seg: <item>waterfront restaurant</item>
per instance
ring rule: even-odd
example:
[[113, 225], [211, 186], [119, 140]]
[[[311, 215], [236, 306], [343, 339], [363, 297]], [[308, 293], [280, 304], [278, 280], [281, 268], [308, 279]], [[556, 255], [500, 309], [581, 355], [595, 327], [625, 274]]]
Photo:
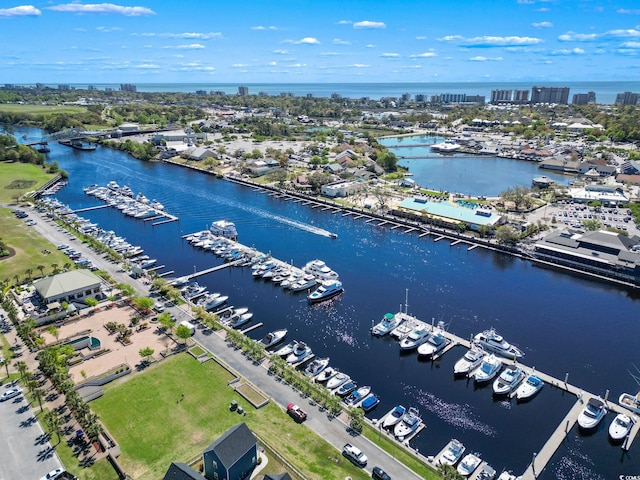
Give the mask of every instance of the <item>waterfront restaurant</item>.
[[44, 304], [49, 304], [55, 302], [65, 302], [70, 303], [74, 301], [81, 301], [88, 297], [96, 298], [101, 296], [101, 279], [88, 270], [82, 269], [67, 272], [49, 276], [41, 279], [34, 282], [34, 286]]
[[399, 216], [427, 219], [432, 222], [437, 223], [444, 224], [455, 227], [462, 224], [466, 224], [472, 230], [478, 230], [480, 226], [494, 228], [498, 225], [502, 224], [506, 221], [503, 216], [493, 213], [491, 209], [467, 202], [433, 202], [421, 197], [414, 197], [412, 198], [407, 198], [398, 204], [395, 214]]

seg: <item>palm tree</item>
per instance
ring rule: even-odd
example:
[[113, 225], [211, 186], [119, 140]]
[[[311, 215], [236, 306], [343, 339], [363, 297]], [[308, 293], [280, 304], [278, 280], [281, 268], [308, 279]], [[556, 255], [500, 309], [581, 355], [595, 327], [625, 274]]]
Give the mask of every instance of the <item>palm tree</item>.
[[6, 375], [8, 379], [9, 376], [8, 368], [9, 364], [9, 359], [1, 358], [0, 359], [0, 367], [4, 365], [4, 366], [6, 370]]
[[45, 392], [42, 390], [38, 388], [36, 388], [31, 392], [33, 396], [34, 399], [37, 400], [40, 407], [40, 412], [44, 411], [43, 410], [42, 405], [42, 400], [43, 400], [45, 396]]
[[29, 370], [27, 364], [23, 361], [18, 361], [14, 363], [14, 365], [19, 372], [20, 374], [20, 378], [23, 379], [28, 371]]
[[44, 421], [49, 431], [50, 435], [55, 433], [58, 439], [58, 444], [61, 441], [62, 427], [60, 419], [58, 415], [55, 410], [51, 410], [46, 413], [44, 417]]
[[57, 263], [52, 263], [51, 265], [53, 272], [53, 274], [55, 274], [59, 272], [59, 267]]
[[56, 342], [58, 341], [59, 335], [59, 329], [54, 325], [52, 325], [47, 328], [47, 332], [56, 338]]
[[40, 269], [41, 277], [43, 276], [43, 271], [44, 273], [45, 266], [41, 264], [39, 264], [36, 268]]
[[95, 420], [93, 419], [87, 424], [86, 429], [87, 436], [94, 442], [98, 440], [99, 436], [104, 432], [104, 429], [98, 420], [98, 416], [92, 413], [91, 416], [92, 417], [95, 415]]
[[75, 412], [79, 409], [78, 408], [81, 403], [84, 403], [82, 399], [76, 390], [70, 390], [66, 395], [66, 403], [69, 408], [73, 411]]
[[33, 272], [33, 269], [31, 268], [27, 268], [25, 271], [26, 276], [30, 279], [31, 279], [31, 276]]
[[69, 270], [71, 268], [72, 264], [70, 262], [66, 262], [63, 266], [63, 267], [65, 270]]
[[16, 285], [19, 285], [20, 281], [19, 283], [19, 274], [15, 274], [14, 276], [16, 283]]

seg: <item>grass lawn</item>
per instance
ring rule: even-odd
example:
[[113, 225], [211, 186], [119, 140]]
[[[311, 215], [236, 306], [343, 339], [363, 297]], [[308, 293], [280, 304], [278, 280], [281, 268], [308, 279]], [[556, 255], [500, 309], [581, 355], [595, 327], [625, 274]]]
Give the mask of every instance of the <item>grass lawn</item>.
[[[15, 282], [15, 275], [19, 276], [20, 280], [26, 279], [26, 269], [32, 269], [32, 277], [37, 278], [41, 276], [41, 271], [37, 268], [40, 264], [45, 267], [43, 271], [44, 275], [52, 273], [53, 269], [52, 264], [56, 263], [61, 270], [65, 264], [70, 261], [68, 257], [59, 251], [49, 241], [45, 239], [32, 227], [25, 224], [23, 220], [17, 219], [8, 208], [0, 208], [0, 236], [5, 244], [16, 251], [14, 256], [0, 258], [0, 282], [6, 279], [10, 282]], [[44, 253], [45, 249], [51, 253]]]
[[[278, 448], [278, 452], [310, 479], [341, 480], [348, 476], [358, 480], [368, 478], [367, 474], [351, 464], [341, 453], [303, 425], [295, 423], [277, 406], [270, 404], [258, 410], [253, 408], [226, 384], [233, 377], [213, 360], [201, 364], [185, 352], [152, 366], [145, 372], [106, 386], [104, 396], [92, 402], [91, 406], [120, 445], [122, 453], [120, 461], [127, 474], [138, 480], [160, 479], [172, 461], [188, 461], [198, 455], [228, 428], [243, 421], [260, 437]], [[229, 410], [230, 401], [235, 399], [247, 414], [243, 417]]]
[[74, 114], [83, 113], [87, 111], [86, 107], [78, 106], [39, 105], [19, 104], [0, 104], [0, 112], [5, 112], [27, 114], [46, 114], [57, 113]]
[[54, 177], [55, 175], [49, 174], [40, 166], [15, 162], [0, 162], [0, 203], [15, 203], [15, 195], [21, 195], [34, 190], [41, 186]]

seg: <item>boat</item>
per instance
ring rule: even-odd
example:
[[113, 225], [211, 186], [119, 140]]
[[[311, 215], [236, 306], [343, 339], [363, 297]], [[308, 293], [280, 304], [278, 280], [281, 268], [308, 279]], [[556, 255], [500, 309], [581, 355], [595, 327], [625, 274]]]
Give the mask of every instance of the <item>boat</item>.
[[498, 373], [502, 366], [502, 363], [495, 355], [491, 354], [484, 359], [477, 370], [473, 374], [474, 379], [476, 383], [481, 383], [486, 382], [493, 379]]
[[139, 192], [136, 197], [135, 200], [140, 203], [147, 204], [149, 203], [149, 201], [145, 195], [140, 192]]
[[317, 289], [307, 296], [308, 302], [311, 304], [317, 303], [328, 300], [338, 295], [344, 291], [341, 281], [335, 281], [326, 281], [321, 284]]
[[309, 289], [313, 287], [317, 284], [317, 281], [313, 275], [308, 274], [301, 279], [295, 282], [290, 286], [290, 290], [296, 292]]
[[636, 396], [626, 393], [622, 393], [619, 398], [618, 402], [620, 406], [630, 410], [635, 413], [640, 414], [640, 391]]
[[434, 144], [430, 146], [431, 151], [436, 152], [443, 154], [450, 154], [454, 153], [458, 151], [462, 148], [462, 145], [450, 140], [446, 140], [440, 143]]
[[327, 266], [324, 261], [318, 260], [312, 260], [306, 264], [303, 268], [304, 272], [312, 275], [321, 281], [332, 280], [336, 280], [340, 277], [336, 272]]
[[326, 357], [324, 358], [317, 358], [311, 361], [304, 371], [305, 375], [310, 377], [314, 377], [318, 375], [327, 368], [330, 358]]
[[337, 388], [346, 382], [350, 381], [350, 376], [344, 373], [338, 372], [337, 374], [327, 380], [326, 387], [327, 389], [332, 390]]
[[223, 220], [219, 220], [212, 223], [209, 230], [213, 235], [229, 239], [234, 241], [237, 240], [238, 234], [234, 223], [229, 221]]
[[500, 475], [499, 475], [497, 480], [518, 480], [518, 477], [509, 471], [504, 470]]
[[315, 378], [315, 381], [321, 383], [327, 382], [328, 380], [332, 378], [339, 373], [338, 370], [337, 370], [332, 367], [328, 366]]
[[401, 340], [400, 345], [400, 351], [406, 351], [413, 350], [428, 340], [430, 333], [426, 326], [422, 325], [415, 328], [410, 332], [408, 336]]
[[598, 398], [590, 398], [585, 406], [578, 416], [577, 422], [580, 427], [585, 430], [589, 430], [595, 428], [606, 415], [607, 411], [604, 402]]
[[265, 348], [269, 348], [272, 347], [282, 341], [285, 337], [287, 333], [287, 329], [283, 329], [270, 332], [258, 342]]
[[541, 378], [534, 374], [530, 374], [526, 379], [516, 390], [516, 397], [518, 401], [523, 401], [533, 397], [535, 395], [543, 388], [544, 382]]
[[610, 438], [614, 441], [618, 442], [623, 440], [629, 433], [634, 423], [634, 422], [628, 415], [622, 414], [618, 414], [611, 423], [608, 431]]
[[220, 295], [215, 299], [205, 305], [207, 306], [203, 307], [207, 310], [211, 310], [223, 304], [227, 301], [229, 297], [224, 295]]
[[150, 207], [156, 210], [164, 210], [165, 206], [156, 200], [152, 200], [151, 204], [150, 202]]
[[473, 453], [469, 453], [462, 458], [456, 469], [459, 474], [465, 477], [467, 477], [471, 475], [481, 463], [481, 458], [477, 454]]
[[419, 411], [415, 407], [410, 407], [403, 417], [401, 421], [395, 425], [394, 430], [394, 434], [396, 438], [400, 441], [402, 441], [416, 432], [421, 425], [422, 421], [419, 415]]
[[493, 383], [493, 392], [495, 396], [507, 395], [514, 391], [523, 380], [525, 376], [525, 372], [518, 366], [510, 366], [505, 369]]
[[253, 316], [253, 312], [249, 312], [239, 315], [235, 313], [232, 316], [229, 320], [228, 326], [235, 329], [240, 327], [244, 325], [250, 321]]
[[455, 465], [459, 461], [463, 454], [465, 450], [464, 446], [461, 442], [456, 439], [452, 439], [447, 446], [444, 453], [442, 455], [439, 460], [439, 463], [445, 465]]
[[294, 340], [287, 344], [287, 345], [283, 346], [274, 352], [275, 355], [283, 357], [286, 357], [292, 353], [294, 348], [297, 344], [298, 342]]
[[366, 397], [371, 391], [371, 386], [362, 386], [351, 392], [345, 399], [345, 403], [348, 405], [355, 405]]
[[405, 406], [398, 405], [384, 418], [382, 426], [384, 428], [388, 428], [396, 425], [400, 421], [401, 421], [404, 416], [406, 412]]
[[442, 351], [448, 346], [451, 341], [446, 337], [445, 337], [441, 331], [439, 331], [431, 335], [430, 335], [427, 341], [418, 347], [418, 353], [419, 357], [430, 358], [434, 357]]
[[352, 392], [357, 388], [357, 384], [352, 380], [349, 380], [341, 385], [336, 389], [335, 394], [339, 396], [344, 397], [348, 395]]
[[507, 342], [504, 338], [495, 331], [495, 329], [491, 328], [475, 335], [474, 339], [474, 343], [480, 346], [485, 350], [496, 354], [503, 357], [515, 360], [524, 356], [524, 354], [521, 350]]
[[363, 399], [360, 405], [360, 407], [364, 412], [368, 412], [377, 406], [380, 402], [380, 397], [374, 393], [371, 393]]
[[495, 469], [485, 462], [483, 462], [480, 467], [477, 475], [476, 476], [476, 480], [493, 480], [496, 475]]
[[298, 342], [294, 347], [292, 352], [288, 355], [286, 359], [287, 363], [292, 364], [297, 364], [308, 358], [312, 354], [312, 350], [306, 343], [302, 342]]
[[395, 315], [391, 313], [386, 313], [383, 317], [381, 321], [372, 327], [371, 331], [372, 335], [383, 336], [389, 333], [397, 327], [402, 321], [400, 317]]
[[471, 348], [466, 352], [464, 356], [459, 359], [454, 365], [454, 375], [467, 375], [479, 366], [483, 360], [487, 353], [484, 350], [476, 348]]

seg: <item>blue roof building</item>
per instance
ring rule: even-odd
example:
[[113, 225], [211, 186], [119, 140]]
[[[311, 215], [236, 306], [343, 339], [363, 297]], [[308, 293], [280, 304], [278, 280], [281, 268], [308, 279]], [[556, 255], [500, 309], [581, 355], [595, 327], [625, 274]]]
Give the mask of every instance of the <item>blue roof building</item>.
[[213, 443], [203, 452], [204, 476], [210, 480], [240, 480], [248, 478], [257, 464], [258, 454], [258, 448], [256, 438], [245, 423], [240, 423], [230, 428], [217, 440]]
[[500, 215], [493, 213], [491, 209], [461, 200], [455, 203], [445, 201], [441, 202], [433, 202], [421, 197], [414, 197], [412, 198], [407, 198], [398, 204], [397, 208], [399, 212], [423, 218], [426, 217], [434, 221], [439, 222], [457, 225], [463, 223], [467, 224], [471, 230], [477, 230], [479, 226], [494, 227], [504, 222], [504, 217]]

